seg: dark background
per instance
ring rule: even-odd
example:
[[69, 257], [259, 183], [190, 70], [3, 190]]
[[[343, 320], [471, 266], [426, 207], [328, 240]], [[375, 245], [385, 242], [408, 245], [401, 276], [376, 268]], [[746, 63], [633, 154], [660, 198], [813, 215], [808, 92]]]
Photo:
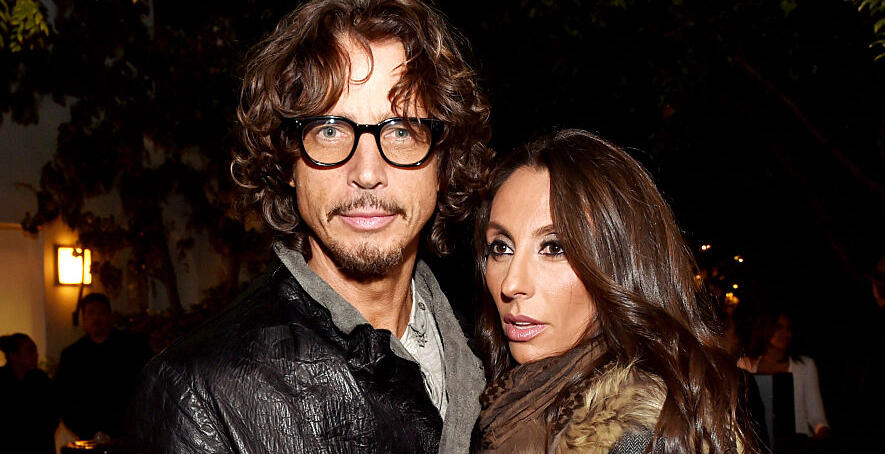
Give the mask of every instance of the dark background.
[[465, 7], [445, 6], [451, 18], [469, 36], [492, 99], [495, 146], [504, 153], [536, 132], [555, 127], [577, 127], [595, 131], [630, 149], [651, 170], [696, 252], [701, 244], [711, 244], [710, 254], [725, 262], [740, 254], [745, 260], [741, 278], [763, 290], [760, 296], [803, 305], [803, 314], [816, 323], [851, 312], [847, 309], [869, 299], [870, 289], [863, 279], [885, 251], [883, 152], [883, 70], [868, 47], [872, 31], [848, 2], [802, 2], [787, 15], [780, 2], [564, 2], [511, 2], [508, 7], [476, 1]]

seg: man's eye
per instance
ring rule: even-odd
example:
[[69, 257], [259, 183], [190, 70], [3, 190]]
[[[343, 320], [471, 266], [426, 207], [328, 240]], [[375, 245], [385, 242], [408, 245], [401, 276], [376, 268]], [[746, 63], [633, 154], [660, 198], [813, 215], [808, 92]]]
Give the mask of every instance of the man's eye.
[[325, 142], [337, 142], [342, 140], [346, 140], [349, 134], [347, 130], [341, 126], [328, 124], [326, 125], [319, 126], [311, 130], [310, 135], [314, 138], [313, 140]]
[[394, 140], [401, 141], [409, 140], [411, 137], [411, 133], [408, 129], [404, 128], [394, 128], [389, 131], [389, 137]]

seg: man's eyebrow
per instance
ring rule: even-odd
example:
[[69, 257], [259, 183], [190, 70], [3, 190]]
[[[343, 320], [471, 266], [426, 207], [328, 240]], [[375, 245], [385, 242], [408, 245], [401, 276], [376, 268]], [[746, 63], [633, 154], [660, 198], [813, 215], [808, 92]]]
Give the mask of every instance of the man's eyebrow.
[[[376, 112], [371, 115], [372, 120], [370, 124], [374, 124], [379, 123], [387, 119], [399, 116], [393, 112], [387, 111], [389, 112], [380, 113]], [[347, 118], [358, 123], [361, 123], [356, 120], [356, 116], [351, 112], [347, 112], [335, 110], [331, 110], [327, 115], [343, 117]]]

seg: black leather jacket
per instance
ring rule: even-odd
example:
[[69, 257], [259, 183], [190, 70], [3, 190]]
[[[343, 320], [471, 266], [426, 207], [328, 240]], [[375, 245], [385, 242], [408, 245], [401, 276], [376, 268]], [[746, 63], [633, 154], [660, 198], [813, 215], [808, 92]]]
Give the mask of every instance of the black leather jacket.
[[390, 332], [361, 324], [346, 335], [334, 326], [329, 310], [310, 297], [284, 265], [276, 262], [256, 285], [229, 308], [194, 333], [175, 343], [147, 365], [134, 409], [136, 445], [140, 452], [187, 453], [436, 453], [438, 449], [443, 421], [424, 389], [419, 365], [395, 355], [390, 348]]

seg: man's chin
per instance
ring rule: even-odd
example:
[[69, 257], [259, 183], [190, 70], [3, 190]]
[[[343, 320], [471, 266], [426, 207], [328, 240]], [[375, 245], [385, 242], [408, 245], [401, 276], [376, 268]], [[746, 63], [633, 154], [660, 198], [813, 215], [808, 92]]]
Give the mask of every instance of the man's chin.
[[387, 276], [391, 271], [403, 263], [404, 259], [404, 247], [394, 245], [383, 248], [375, 244], [365, 243], [351, 246], [332, 242], [323, 247], [329, 256], [343, 273], [355, 279], [362, 280], [373, 280]]

